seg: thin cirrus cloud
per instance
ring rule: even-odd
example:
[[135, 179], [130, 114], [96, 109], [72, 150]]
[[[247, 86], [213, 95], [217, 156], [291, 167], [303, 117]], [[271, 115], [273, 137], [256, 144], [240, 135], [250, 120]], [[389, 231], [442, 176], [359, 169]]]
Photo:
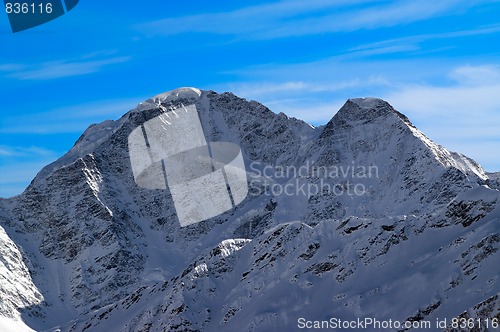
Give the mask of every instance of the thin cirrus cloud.
[[[500, 171], [500, 165], [497, 154], [491, 152], [497, 150], [500, 145], [500, 134], [497, 127], [500, 122], [500, 83], [492, 84], [478, 84], [475, 77], [486, 70], [482, 65], [477, 67], [466, 66], [455, 69], [450, 75], [466, 70], [469, 81], [462, 75], [455, 85], [447, 86], [421, 85], [409, 84], [402, 87], [398, 90], [388, 89], [380, 95], [397, 109], [408, 116], [413, 123], [428, 136], [437, 143], [450, 150], [460, 152], [480, 162], [487, 171]], [[281, 100], [270, 101], [265, 104], [275, 110], [283, 112], [288, 115], [303, 119], [310, 123], [323, 124], [332, 118], [346, 100], [342, 98], [332, 98], [331, 102], [318, 103], [306, 95], [295, 95], [289, 99], [283, 95]], [[497, 75], [489, 71], [490, 76]], [[486, 67], [491, 70], [490, 66]]]
[[[408, 116], [415, 125], [437, 143], [451, 150], [461, 152], [481, 162], [485, 169], [491, 171], [500, 171], [500, 164], [496, 155], [492, 151], [497, 151], [500, 141], [498, 126], [500, 118], [500, 65], [494, 64], [473, 65], [465, 64], [445, 68], [440, 63], [436, 63], [433, 68], [441, 67], [442, 75], [449, 77], [449, 81], [422, 83], [418, 75], [412, 80], [404, 79], [386, 72], [387, 76], [368, 76], [370, 72], [366, 67], [355, 73], [359, 78], [336, 82], [327, 81], [288, 81], [237, 85], [232, 84], [230, 89], [245, 97], [257, 99], [276, 112], [282, 112], [290, 116], [297, 117], [315, 125], [327, 123], [348, 98], [359, 96], [359, 91], [366, 91], [368, 96], [378, 96], [386, 100], [397, 109]], [[295, 64], [295, 72], [308, 72], [309, 65], [302, 70]], [[278, 76], [273, 72], [267, 72], [267, 79]], [[290, 69], [285, 66], [279, 71]], [[348, 66], [347, 70], [353, 69]]]
[[[331, 83], [295, 81], [271, 83], [237, 84], [230, 84], [230, 90], [235, 92], [238, 95], [246, 98], [262, 100], [265, 104], [267, 99], [279, 97], [281, 95], [287, 96], [285, 100], [292, 100], [288, 98], [292, 93], [298, 95], [303, 94], [329, 92], [333, 92], [350, 89], [377, 86], [386, 86], [390, 84], [383, 76], [371, 76], [363, 79], [358, 78], [354, 78]], [[272, 99], [266, 103], [273, 102]], [[309, 119], [303, 119], [307, 121]]]
[[9, 197], [20, 193], [28, 185], [27, 179], [33, 179], [40, 169], [41, 169], [49, 163], [55, 161], [56, 155], [52, 158], [41, 158], [36, 156], [29, 160], [12, 162], [4, 165], [0, 165], [0, 197]]
[[27, 186], [27, 179], [32, 179], [42, 167], [56, 159], [60, 154], [54, 151], [38, 146], [16, 146], [0, 145], [0, 197], [9, 197], [22, 192]]
[[[500, 33], [500, 24], [487, 26], [464, 30], [439, 33], [414, 35], [398, 38], [378, 41], [373, 43], [363, 44], [348, 49], [340, 53], [340, 55], [336, 58], [343, 58], [347, 59], [375, 55], [403, 53], [414, 51], [420, 51], [424, 52], [425, 48], [421, 45], [428, 41], [432, 41], [442, 39], [457, 39], [483, 35], [496, 34]], [[438, 49], [433, 49], [432, 52], [441, 51]], [[451, 47], [447, 47], [443, 49], [448, 49]]]
[[[250, 34], [272, 28], [278, 21], [301, 14], [321, 11], [358, 4], [373, 2], [368, 0], [338, 1], [334, 2], [326, 0], [300, 1], [293, 0], [247, 7], [233, 11], [205, 14], [199, 14], [172, 18], [162, 19], [136, 25], [135, 28], [140, 31], [150, 34], [157, 35], [174, 35], [189, 32], [197, 32], [219, 34], [235, 34], [246, 33]], [[251, 22], [254, 24], [247, 24]]]
[[50, 157], [54, 155], [54, 151], [49, 150], [41, 147], [34, 146], [26, 147], [10, 146], [4, 145], [0, 145], [0, 157], [30, 157], [35, 156]]
[[497, 93], [500, 89], [500, 84], [494, 85], [480, 85], [472, 87], [461, 85], [447, 87], [425, 86], [407, 86], [398, 91], [387, 94], [384, 98], [388, 100], [397, 109], [406, 114], [415, 125], [434, 141], [450, 150], [460, 152], [480, 162], [487, 171], [500, 171], [500, 165], [496, 152], [500, 143], [500, 135], [498, 131], [498, 123], [500, 123], [500, 98]]
[[500, 65], [488, 65], [476, 66], [466, 65], [457, 68], [450, 73], [450, 77], [458, 82], [461, 82], [467, 85], [472, 86], [490, 85], [494, 86], [498, 86], [500, 83]]
[[439, 86], [416, 84], [408, 84], [399, 89], [394, 90], [386, 97], [408, 110], [415, 111], [416, 115], [421, 114], [438, 113], [457, 117], [466, 123], [470, 123], [470, 120], [464, 120], [463, 116], [470, 116], [477, 119], [482, 115], [489, 114], [500, 120], [500, 97], [497, 92], [500, 91], [500, 65], [492, 64], [475, 66], [469, 65], [463, 65], [452, 69], [448, 75], [456, 83], [446, 86]]
[[345, 102], [345, 100], [333, 100], [330, 102], [322, 102], [324, 103], [312, 102], [307, 98], [298, 98], [296, 99], [283, 99], [266, 102], [265, 105], [274, 110], [278, 110], [288, 116], [296, 118], [317, 126], [326, 124], [337, 112]]
[[[5, 116], [2, 120], [2, 125], [0, 128], [0, 134], [40, 134], [81, 133], [90, 123], [97, 123], [112, 118], [117, 118], [124, 114], [136, 105], [141, 101], [147, 99], [142, 97], [132, 98], [105, 100], [89, 102], [82, 104], [58, 108], [34, 114], [25, 114], [9, 116]], [[58, 119], [58, 121], [53, 121], [53, 119]]]
[[[272, 4], [248, 7], [233, 11], [208, 14], [201, 14], [156, 20], [134, 26], [136, 29], [148, 35], [162, 35], [166, 36], [192, 32], [239, 36], [250, 39], [270, 39], [294, 36], [302, 36], [333, 32], [345, 32], [363, 29], [372, 29], [384, 27], [391, 27], [464, 11], [472, 6], [479, 5], [488, 1], [443, 0], [439, 1], [427, 0], [417, 1], [403, 0], [380, 4], [373, 1], [333, 1], [315, 0], [313, 1], [283, 1]], [[365, 9], [361, 9], [357, 4], [365, 4]]]
[[398, 109], [409, 116], [419, 128], [433, 140], [451, 150], [460, 152], [480, 161], [485, 169], [491, 171], [500, 171], [500, 165], [497, 154], [491, 152], [498, 150], [500, 142], [500, 134], [497, 127], [500, 122], [500, 79], [500, 65], [482, 65], [478, 66], [464, 65], [454, 69], [448, 74], [456, 82], [448, 86], [441, 86], [409, 84], [386, 94], [384, 98], [388, 100]]
[[229, 90], [244, 98], [257, 100], [276, 112], [282, 112], [289, 116], [300, 119], [314, 125], [322, 125], [329, 121], [345, 102], [347, 98], [352, 97], [351, 91], [366, 88], [387, 88], [391, 84], [384, 76], [361, 76], [359, 77], [335, 82], [291, 81], [285, 82], [242, 84], [233, 83], [229, 84]]
[[468, 83], [461, 83], [456, 85], [448, 86], [417, 85], [411, 84], [403, 87], [399, 90], [388, 93], [384, 97], [396, 107], [424, 126], [433, 130], [436, 129], [435, 135], [441, 137], [452, 135], [459, 140], [466, 139], [477, 139], [500, 140], [497, 123], [500, 123], [500, 97], [498, 93], [500, 89], [500, 83], [476, 85], [472, 86]]
[[20, 80], [45, 80], [84, 75], [94, 73], [99, 71], [106, 66], [128, 62], [132, 58], [128, 56], [121, 56], [119, 57], [113, 57], [105, 59], [101, 59], [93, 60], [85, 58], [74, 60], [64, 60], [52, 61], [35, 64], [5, 64], [0, 67], [0, 72], [4, 72], [6, 77], [14, 78]]
[[[15, 114], [11, 116], [7, 114], [2, 117], [2, 124], [0, 128], [0, 134], [28, 134], [32, 135], [41, 134], [82, 133], [91, 122], [100, 122], [109, 118], [117, 118], [128, 111], [132, 107], [145, 98], [139, 97], [138, 98], [103, 100], [65, 107], [28, 115], [22, 114]], [[18, 146], [0, 145], [0, 197], [9, 197], [21, 193], [26, 187], [30, 179], [34, 178], [38, 171], [61, 156], [62, 152], [55, 151], [39, 146]]]

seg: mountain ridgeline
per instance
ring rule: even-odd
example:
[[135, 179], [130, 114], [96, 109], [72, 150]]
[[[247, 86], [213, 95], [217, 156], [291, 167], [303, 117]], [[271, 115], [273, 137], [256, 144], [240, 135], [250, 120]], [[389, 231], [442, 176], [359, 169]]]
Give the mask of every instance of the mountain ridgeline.
[[[447, 319], [449, 330], [453, 318], [471, 318], [481, 323], [477, 331], [497, 331], [487, 323], [500, 318], [499, 294], [500, 198], [498, 173], [486, 173], [474, 160], [435, 144], [414, 126], [408, 118], [377, 98], [349, 99], [326, 125], [315, 128], [301, 120], [274, 113], [259, 102], [247, 101], [232, 94], [182, 88], [150, 98], [116, 120], [90, 126], [66, 155], [41, 170], [22, 195], [0, 200], [0, 330], [6, 331], [272, 331], [297, 330], [301, 322], [327, 321], [333, 318], [343, 321], [371, 318], [381, 321], [432, 322], [431, 332], [445, 330], [434, 322]], [[181, 227], [171, 190], [138, 187], [130, 159], [129, 136], [133, 130], [162, 115], [177, 116], [194, 104], [207, 142], [227, 142], [239, 146], [245, 164], [248, 192], [244, 201], [207, 220]], [[191, 132], [176, 134], [180, 139], [189, 140]], [[386, 330], [407, 330], [397, 326]]]

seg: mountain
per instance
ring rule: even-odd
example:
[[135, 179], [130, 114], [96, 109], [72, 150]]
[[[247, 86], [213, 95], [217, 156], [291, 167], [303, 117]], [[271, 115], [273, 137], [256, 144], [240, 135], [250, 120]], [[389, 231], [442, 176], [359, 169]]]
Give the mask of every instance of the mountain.
[[[462, 154], [449, 151], [431, 141], [404, 116], [384, 101], [374, 98], [350, 99], [326, 125], [315, 128], [300, 120], [275, 113], [256, 101], [247, 101], [232, 94], [183, 88], [152, 97], [117, 120], [90, 126], [66, 155], [41, 170], [22, 195], [0, 200], [0, 330], [73, 331], [273, 331], [296, 330], [318, 324], [370, 319], [395, 322], [432, 323], [430, 330], [443, 331], [456, 319], [473, 318], [482, 324], [478, 331], [495, 331], [492, 319], [500, 319], [498, 267], [500, 200], [498, 173], [485, 173], [479, 164]], [[247, 196], [239, 205], [233, 198], [232, 207], [209, 219], [181, 227], [179, 214], [179, 198], [172, 186], [184, 184], [168, 178], [168, 163], [154, 151], [159, 146], [184, 158], [191, 157], [179, 148], [198, 139], [197, 148], [213, 151], [219, 141], [237, 146], [245, 163]], [[228, 160], [218, 161], [204, 175], [225, 169], [225, 184], [215, 198], [235, 193]], [[161, 145], [152, 128], [157, 123], [171, 134]], [[200, 126], [183, 127], [183, 118], [198, 115]], [[154, 188], [146, 188], [136, 170], [147, 172]], [[195, 158], [199, 164], [186, 163], [186, 174], [206, 164]], [[130, 153], [143, 143], [144, 157], [134, 158]], [[196, 189], [182, 201], [196, 206]], [[136, 128], [143, 128], [138, 140], [131, 139]], [[391, 325], [383, 330], [405, 330], [404, 326]], [[368, 325], [367, 330], [382, 330], [378, 326]], [[198, 185], [200, 193], [212, 188]], [[205, 137], [197, 137], [200, 127]]]

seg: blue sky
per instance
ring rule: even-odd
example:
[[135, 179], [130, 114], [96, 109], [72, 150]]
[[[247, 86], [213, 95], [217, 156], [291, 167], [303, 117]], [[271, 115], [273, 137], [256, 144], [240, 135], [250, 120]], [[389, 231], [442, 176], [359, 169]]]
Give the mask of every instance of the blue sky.
[[231, 91], [242, 97], [262, 102], [276, 112], [283, 112], [316, 125], [326, 123], [348, 98], [370, 96], [384, 98], [406, 115], [431, 139], [451, 150], [462, 152], [480, 162], [487, 171], [500, 171], [500, 1], [461, 0], [381, 1], [358, 0], [258, 1], [248, 2], [227, 0], [183, 2], [149, 0], [132, 2], [82, 0], [74, 9], [61, 17], [44, 25], [15, 34], [11, 32], [6, 14], [0, 14], [0, 83], [1, 87], [0, 150], [0, 196], [5, 197], [21, 193], [40, 168], [66, 153], [88, 125], [108, 119], [116, 119], [140, 102], [156, 94], [182, 86], [193, 86], [218, 92]]

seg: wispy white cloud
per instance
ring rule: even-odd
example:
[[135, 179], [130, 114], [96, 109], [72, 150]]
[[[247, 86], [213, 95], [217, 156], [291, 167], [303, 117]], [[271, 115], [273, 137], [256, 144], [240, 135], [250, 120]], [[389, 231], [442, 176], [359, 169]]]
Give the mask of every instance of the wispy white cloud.
[[385, 96], [400, 107], [415, 113], [416, 116], [422, 115], [426, 116], [434, 114], [444, 116], [456, 117], [458, 121], [462, 120], [466, 124], [474, 123], [487, 115], [500, 120], [500, 96], [497, 91], [500, 91], [500, 65], [484, 65], [474, 66], [470, 65], [458, 66], [449, 72], [449, 76], [456, 81], [453, 85], [439, 86], [427, 84], [408, 84], [404, 85], [399, 89], [395, 89]]
[[24, 65], [20, 64], [12, 63], [8, 64], [1, 64], [0, 67], [0, 72], [9, 72], [16, 71], [24, 69]]
[[53, 109], [45, 112], [41, 112], [33, 114], [15, 114], [11, 115], [7, 114], [3, 116], [0, 129], [0, 133], [6, 134], [21, 133], [39, 134], [72, 133], [82, 133], [91, 123], [100, 122], [109, 119], [114, 119], [118, 118], [134, 107], [140, 102], [147, 98], [141, 97], [136, 98], [114, 99], [97, 101]]
[[[245, 8], [234, 11], [194, 15], [158, 20], [138, 25], [134, 28], [148, 35], [173, 35], [190, 32], [194, 32], [236, 36], [249, 39], [270, 39], [293, 36], [303, 36], [324, 33], [397, 26], [449, 14], [460, 13], [469, 8], [488, 1], [443, 0], [439, 1], [429, 0], [416, 1], [406, 0], [401, 0], [389, 2], [363, 1], [327, 1], [323, 0], [297, 1], [293, 0], [255, 6]], [[355, 5], [360, 3], [365, 3], [363, 9]]]
[[[156, 20], [134, 26], [136, 29], [150, 35], [174, 35], [189, 32], [197, 32], [219, 34], [240, 34], [245, 33], [250, 34], [268, 30], [276, 26], [276, 23], [287, 18], [305, 14], [345, 7], [362, 3], [366, 3], [375, 2], [372, 0], [341, 0], [337, 1], [319, 0], [304, 1], [296, 0], [284, 1], [270, 3], [255, 6], [251, 6], [227, 12], [201, 14]], [[252, 25], [247, 23], [252, 21]]]
[[19, 194], [26, 188], [29, 183], [41, 169], [62, 154], [39, 146], [16, 146], [0, 145], [0, 197], [8, 197]]
[[420, 50], [419, 46], [415, 44], [408, 44], [404, 45], [394, 45], [388, 46], [374, 47], [369, 49], [349, 50], [343, 52], [335, 58], [340, 58], [351, 59], [357, 57], [366, 57], [376, 55], [385, 55], [399, 53], [403, 53]]
[[311, 124], [318, 125], [324, 124], [333, 117], [345, 102], [345, 100], [333, 100], [330, 102], [317, 103], [305, 98], [303, 99], [276, 100], [263, 103], [274, 111], [277, 112], [282, 112], [287, 115], [304, 121]]
[[368, 76], [370, 77], [356, 78], [348, 80], [328, 83], [322, 82], [312, 82], [294, 81], [271, 83], [248, 83], [238, 84], [236, 83], [230, 84], [231, 90], [238, 95], [250, 99], [260, 99], [279, 98], [283, 95], [287, 97], [296, 92], [303, 94], [307, 93], [332, 92], [348, 89], [379, 85], [384, 86], [390, 83], [382, 76]]
[[347, 80], [329, 81], [330, 82], [321, 81], [292, 81], [260, 83], [230, 83], [225, 87], [221, 87], [221, 90], [228, 90], [243, 98], [256, 100], [262, 103], [277, 113], [282, 112], [288, 115], [305, 121], [311, 124], [318, 125], [326, 123], [338, 110], [346, 100], [338, 96], [345, 94], [348, 91], [377, 86], [384, 87], [390, 84], [383, 76], [361, 76]]
[[250, 98], [255, 98], [259, 96], [284, 92], [288, 93], [295, 91], [304, 91], [304, 89], [310, 88], [310, 84], [304, 82], [298, 81], [297, 82], [291, 81], [292, 82], [275, 83], [271, 83], [263, 84], [265, 83], [249, 84], [233, 84], [231, 90], [238, 95]]
[[427, 34], [421, 34], [392, 39], [384, 40], [372, 43], [364, 44], [348, 49], [345, 53], [350, 54], [357, 54], [357, 52], [367, 52], [395, 48], [399, 47], [403, 48], [406, 47], [412, 49], [419, 49], [418, 43], [419, 44], [426, 41], [440, 39], [447, 39], [491, 34], [500, 33], [500, 24], [490, 26], [478, 27], [473, 29]]
[[498, 129], [500, 122], [500, 71], [500, 67], [496, 65], [489, 65], [473, 66], [467, 65], [458, 67], [450, 72], [450, 76], [456, 79], [456, 83], [448, 86], [423, 85], [409, 84], [387, 93], [383, 97], [395, 107], [405, 114], [428, 136], [449, 149], [463, 153], [479, 161], [487, 170], [494, 171], [500, 170], [500, 161], [496, 152], [500, 147], [500, 133]]
[[[246, 98], [260, 101], [274, 111], [284, 113], [316, 125], [328, 122], [348, 98], [370, 96], [383, 98], [409, 117], [414, 124], [433, 140], [451, 150], [461, 152], [477, 160], [489, 171], [500, 171], [500, 160], [495, 152], [500, 148], [500, 134], [498, 127], [500, 120], [500, 66], [496, 64], [468, 65], [434, 63], [425, 65], [419, 64], [391, 62], [392, 71], [388, 68], [381, 69], [387, 76], [370, 76], [381, 63], [375, 62], [371, 68], [357, 63], [346, 64], [343, 68], [326, 61], [324, 64], [307, 64], [287, 65], [281, 68], [250, 70], [261, 79], [274, 77], [287, 78], [286, 73], [291, 71], [295, 77], [310, 78], [310, 80], [271, 82], [264, 84], [232, 84], [229, 89]], [[446, 78], [433, 83], [427, 79], [427, 75], [435, 75]], [[358, 78], [345, 81], [335, 78], [349, 76]], [[312, 67], [317, 71], [322, 71], [323, 75], [309, 72]], [[406, 80], [397, 74], [404, 70]], [[315, 82], [309, 74], [319, 79]]]
[[466, 66], [461, 66], [455, 69], [450, 73], [450, 77], [462, 84], [469, 86], [496, 85], [500, 84], [500, 65], [486, 65], [478, 66], [464, 65]]
[[46, 149], [42, 147], [32, 146], [27, 147], [13, 146], [0, 145], [0, 157], [31, 157], [35, 156], [42, 157], [52, 156], [56, 153], [54, 151]]
[[22, 161], [18, 160], [3, 164], [0, 165], [0, 197], [9, 197], [20, 194], [29, 184], [30, 182], [43, 167], [55, 160], [56, 157], [52, 158], [34, 158], [29, 161]]
[[500, 98], [495, 95], [499, 91], [500, 85], [495, 86], [483, 86], [472, 88], [465, 88], [461, 86], [444, 88], [431, 86], [406, 88], [401, 91], [392, 93], [386, 97], [391, 103], [409, 116], [422, 130], [446, 145], [449, 144], [458, 150], [456, 145], [465, 141], [472, 140], [480, 145], [481, 141], [500, 140], [500, 134], [497, 129], [500, 122]]
[[25, 64], [15, 63], [5, 64], [0, 66], [0, 72], [4, 72], [7, 77], [9, 77], [21, 80], [47, 80], [75, 76], [85, 75], [97, 72], [110, 65], [127, 62], [132, 58], [128, 56], [108, 57], [106, 58], [96, 59], [97, 56], [102, 56], [102, 53], [97, 53], [95, 54], [83, 56], [79, 59], [67, 60], [60, 60], [31, 64]]
[[[416, 81], [426, 81], [430, 78], [446, 75], [448, 71], [461, 64], [459, 59], [399, 59], [386, 60], [382, 59], [373, 59], [369, 61], [359, 58], [353, 59], [341, 56], [334, 56], [308, 62], [277, 64], [273, 63], [250, 66], [225, 71], [223, 74], [236, 76], [243, 82], [276, 82], [278, 77], [280, 82], [307, 82], [324, 85], [335, 85], [347, 81], [365, 81], [377, 76], [384, 79], [384, 84], [393, 84], [396, 88], [401, 82]], [[237, 84], [229, 86], [238, 88]]]
[[363, 29], [371, 29], [383, 27], [390, 27], [410, 23], [444, 15], [462, 13], [469, 8], [489, 1], [440, 0], [442, 1], [424, 0], [419, 1], [394, 1], [388, 4], [373, 7], [342, 15], [345, 20], [338, 23], [325, 26], [337, 30], [344, 29], [340, 31]]

